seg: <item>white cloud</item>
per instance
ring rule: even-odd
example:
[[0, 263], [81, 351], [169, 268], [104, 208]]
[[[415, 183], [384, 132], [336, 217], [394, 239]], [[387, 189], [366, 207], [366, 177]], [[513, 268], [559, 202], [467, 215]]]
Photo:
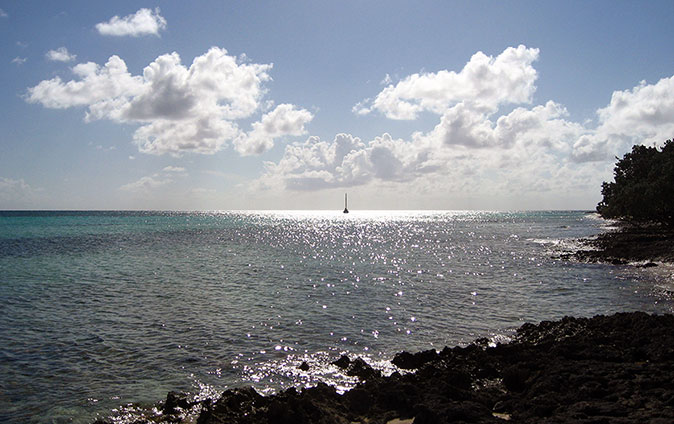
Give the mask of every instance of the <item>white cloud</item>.
[[634, 144], [659, 145], [674, 135], [674, 76], [660, 80], [655, 84], [650, 85], [643, 81], [631, 90], [615, 91], [612, 95], [609, 105], [598, 110], [599, 125], [594, 133], [579, 138], [574, 146], [574, 158], [579, 161], [592, 160], [612, 160], [616, 155], [626, 151]]
[[171, 166], [167, 166], [162, 170], [165, 172], [170, 172], [183, 173], [187, 170], [183, 167], [177, 167]]
[[448, 146], [457, 145], [469, 148], [508, 148], [517, 143], [533, 145], [538, 144], [557, 149], [567, 148], [568, 144], [587, 131], [581, 125], [564, 120], [568, 113], [564, 107], [552, 101], [548, 101], [545, 105], [536, 106], [530, 109], [519, 107], [508, 114], [498, 117], [495, 123], [490, 119], [488, 115], [471, 109], [461, 103], [447, 110], [441, 118], [440, 123], [426, 136]]
[[223, 149], [227, 142], [235, 138], [239, 133], [237, 126], [231, 122], [213, 117], [205, 116], [199, 118], [184, 120], [156, 119], [136, 130], [133, 137], [141, 152], [160, 155], [166, 153], [178, 156], [186, 152], [205, 154], [212, 154]]
[[38, 194], [41, 190], [31, 186], [22, 179], [16, 179], [0, 177], [0, 203], [6, 208], [20, 208], [29, 206], [33, 206]]
[[237, 139], [236, 149], [246, 154], [262, 151], [271, 146], [273, 139], [285, 135], [304, 134], [304, 124], [314, 117], [308, 112], [291, 105], [279, 105], [276, 110], [264, 116], [247, 136], [237, 126], [237, 120], [253, 118], [263, 105], [262, 99], [266, 92], [264, 83], [270, 80], [271, 64], [240, 63], [224, 49], [214, 47], [204, 54], [195, 58], [189, 67], [183, 66], [178, 53], [164, 54], [144, 68], [142, 77], [131, 75], [122, 59], [113, 55], [103, 67], [91, 62], [76, 65], [72, 70], [78, 79], [64, 82], [58, 77], [43, 81], [29, 89], [25, 100], [51, 108], [87, 107], [86, 120], [107, 119], [118, 122], [142, 124], [132, 136], [140, 151], [147, 153], [180, 155], [186, 152], [213, 154]]
[[313, 119], [313, 115], [306, 110], [297, 108], [290, 104], [281, 104], [272, 111], [263, 116], [260, 121], [252, 124], [252, 130], [247, 134], [241, 134], [234, 142], [235, 149], [242, 155], [260, 154], [272, 148], [274, 143], [274, 139], [287, 135], [294, 136], [298, 136], [306, 133], [304, 126]]
[[8, 17], [9, 15], [2, 9], [0, 9], [0, 17]]
[[151, 191], [156, 188], [174, 181], [169, 178], [162, 178], [156, 174], [151, 176], [145, 176], [134, 182], [123, 185], [119, 189], [123, 191], [134, 192], [147, 192]]
[[[303, 143], [287, 145], [283, 157], [276, 163], [266, 162], [265, 173], [257, 182], [259, 188], [302, 190], [314, 190], [328, 188], [366, 186], [394, 183], [404, 186], [412, 184], [409, 189], [418, 191], [420, 186], [428, 187], [428, 191], [474, 193], [490, 196], [497, 186], [508, 192], [529, 192], [535, 188], [542, 191], [544, 187], [560, 189], [560, 181], [554, 181], [553, 174], [566, 167], [581, 169], [585, 165], [573, 163], [570, 159], [573, 143], [584, 131], [582, 126], [566, 121], [564, 109], [553, 102], [530, 109], [518, 108], [494, 122], [471, 117], [452, 133], [448, 133], [444, 120], [429, 133], [415, 133], [410, 140], [396, 139], [386, 134], [366, 142], [347, 134], [340, 134], [330, 143], [312, 136]], [[562, 184], [571, 184], [575, 179], [567, 177]]]
[[18, 65], [23, 65], [27, 60], [27, 58], [16, 57], [10, 61], [12, 62], [11, 63]]
[[0, 194], [5, 195], [9, 193], [24, 192], [30, 189], [30, 186], [22, 179], [17, 180], [3, 177], [0, 177]]
[[167, 21], [160, 14], [159, 8], [155, 8], [154, 12], [150, 9], [142, 8], [135, 13], [121, 18], [117, 16], [112, 17], [108, 22], [103, 22], [96, 24], [96, 28], [99, 33], [103, 35], [118, 36], [132, 36], [136, 37], [144, 35], [159, 35], [160, 30], [164, 30], [167, 25]]
[[37, 85], [28, 89], [26, 100], [32, 103], [40, 103], [46, 107], [59, 109], [80, 106], [88, 106], [89, 110], [87, 114], [87, 119], [95, 119], [109, 116], [114, 119], [119, 119], [119, 108], [127, 105], [130, 99], [141, 92], [143, 85], [142, 77], [131, 76], [128, 72], [125, 62], [117, 56], [111, 56], [106, 64], [102, 67], [92, 62], [78, 64], [71, 70], [80, 79], [69, 81], [65, 83], [58, 77], [42, 81]]
[[178, 178], [182, 178], [189, 177], [185, 167], [173, 166], [170, 165], [165, 167], [159, 172], [146, 176], [142, 177], [136, 181], [123, 185], [118, 189], [123, 191], [141, 193], [148, 193], [162, 186], [164, 186], [174, 182]]
[[369, 107], [362, 103], [356, 112], [362, 114], [377, 110], [390, 119], [415, 119], [420, 112], [427, 111], [438, 114], [443, 114], [447, 108], [462, 102], [472, 109], [495, 111], [501, 103], [530, 103], [535, 89], [536, 71], [531, 64], [538, 59], [539, 50], [520, 45], [516, 48], [510, 47], [494, 58], [481, 52], [475, 54], [460, 72], [443, 70], [436, 73], [413, 74], [394, 85], [390, 84], [376, 96]]
[[392, 138], [388, 133], [366, 143], [350, 134], [338, 134], [332, 142], [321, 141], [318, 137], [310, 137], [303, 143], [297, 143], [287, 146], [283, 158], [277, 163], [266, 162], [266, 174], [259, 180], [260, 186], [280, 187], [303, 190], [360, 185], [374, 180], [403, 181], [411, 180], [424, 173], [435, 169], [436, 165], [429, 158], [427, 145], [422, 142], [415, 144]]
[[[507, 49], [493, 58], [478, 51], [461, 70], [410, 75], [383, 88], [376, 96], [354, 107], [355, 112], [365, 115], [377, 111], [392, 119], [411, 119], [426, 111], [438, 117], [434, 126], [420, 129], [404, 139], [385, 134], [365, 141], [352, 134], [338, 134], [331, 142], [312, 135], [303, 141], [287, 144], [282, 157], [277, 162], [266, 162], [264, 174], [255, 182], [254, 187], [310, 191], [322, 189], [362, 186], [371, 193], [390, 185], [417, 195], [480, 197], [486, 199], [499, 197], [559, 199], [552, 193], [567, 193], [570, 199], [580, 190], [596, 197], [602, 180], [609, 178], [614, 158], [627, 151], [633, 143], [660, 143], [674, 134], [674, 76], [652, 84], [642, 83], [630, 90], [616, 91], [606, 107], [598, 110], [597, 124], [573, 122], [564, 106], [552, 100], [532, 106], [537, 73], [532, 64], [538, 57], [538, 50], [521, 46]], [[274, 104], [265, 98], [271, 65], [238, 60], [223, 49], [213, 48], [185, 67], [177, 53], [162, 55], [145, 68], [142, 75], [130, 75], [123, 60], [113, 55], [104, 66], [86, 62], [73, 67], [75, 79], [65, 82], [58, 78], [43, 81], [28, 90], [26, 100], [51, 108], [86, 107], [86, 120], [103, 119], [140, 125], [133, 137], [141, 152], [178, 155], [188, 152], [212, 154], [230, 145], [241, 155], [258, 154], [271, 149], [278, 138], [305, 135], [314, 114], [291, 104]], [[183, 175], [178, 167], [166, 167], [163, 172], [125, 185], [125, 190], [153, 189]], [[247, 131], [238, 125], [253, 122]]]
[[67, 62], [72, 61], [76, 59], [76, 55], [69, 52], [66, 47], [60, 47], [55, 50], [49, 50], [45, 55], [46, 59], [52, 61]]
[[387, 73], [383, 79], [380, 83], [382, 85], [388, 85], [392, 83], [393, 81], [390, 75]]
[[[598, 110], [598, 124], [590, 128], [591, 122], [572, 122], [564, 106], [551, 100], [539, 105], [530, 106], [535, 89], [536, 70], [531, 66], [538, 56], [538, 50], [521, 47], [507, 49], [494, 59], [477, 52], [460, 72], [444, 71], [433, 74], [415, 74], [383, 89], [372, 101], [366, 100], [354, 109], [355, 113], [366, 114], [376, 110], [393, 119], [410, 119], [425, 111], [437, 114], [440, 120], [431, 130], [414, 132], [407, 140], [393, 138], [386, 133], [367, 142], [349, 134], [340, 134], [330, 143], [311, 136], [304, 142], [287, 145], [283, 157], [277, 162], [266, 162], [264, 174], [256, 182], [258, 188], [305, 190], [362, 186], [367, 192], [374, 193], [391, 185], [402, 191], [469, 198], [545, 199], [562, 206], [561, 198], [572, 199], [581, 192], [587, 199], [597, 197], [601, 181], [609, 178], [614, 159], [629, 149], [633, 143], [661, 143], [674, 134], [674, 77], [663, 79], [652, 85], [642, 83], [633, 89], [615, 92], [608, 106]], [[507, 112], [499, 113], [507, 105]]]

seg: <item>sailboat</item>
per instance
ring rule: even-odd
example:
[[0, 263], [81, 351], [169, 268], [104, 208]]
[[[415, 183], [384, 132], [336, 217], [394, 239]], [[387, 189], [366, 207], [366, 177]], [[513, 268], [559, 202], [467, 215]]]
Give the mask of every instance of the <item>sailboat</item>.
[[343, 213], [349, 213], [349, 211], [347, 207], [347, 193], [345, 193], [344, 201], [345, 207], [343, 211]]

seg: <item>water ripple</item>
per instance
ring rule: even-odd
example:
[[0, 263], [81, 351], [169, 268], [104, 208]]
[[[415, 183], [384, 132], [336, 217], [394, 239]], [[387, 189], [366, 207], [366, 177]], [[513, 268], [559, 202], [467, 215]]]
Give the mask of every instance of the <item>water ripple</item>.
[[[551, 256], [548, 247], [573, 238], [590, 236], [600, 231], [601, 222], [581, 212], [356, 212], [346, 215], [331, 212], [113, 213], [0, 214], [0, 376], [0, 422], [91, 421], [95, 414], [107, 414], [113, 407], [130, 414], [137, 407], [119, 407], [136, 401], [150, 406], [171, 390], [186, 390], [198, 397], [240, 384], [253, 384], [266, 393], [292, 385], [306, 386], [325, 381], [346, 390], [354, 382], [329, 364], [341, 354], [360, 355], [381, 368], [396, 351], [425, 349], [465, 343], [483, 335], [498, 340], [522, 322], [627, 310], [672, 311], [671, 291], [653, 288], [653, 276], [635, 268], [562, 262]], [[303, 362], [310, 364], [309, 373], [297, 368]]]

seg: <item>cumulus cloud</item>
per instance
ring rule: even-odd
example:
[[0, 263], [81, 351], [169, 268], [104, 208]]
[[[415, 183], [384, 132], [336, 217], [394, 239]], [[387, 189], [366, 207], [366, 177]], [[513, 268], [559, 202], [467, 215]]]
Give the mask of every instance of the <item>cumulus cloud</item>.
[[26, 100], [32, 103], [41, 103], [44, 107], [60, 109], [78, 106], [88, 106], [87, 119], [96, 119], [108, 116], [114, 119], [121, 119], [119, 109], [127, 105], [132, 97], [139, 94], [143, 86], [143, 81], [141, 77], [130, 75], [124, 61], [117, 56], [111, 56], [106, 64], [102, 67], [95, 63], [91, 62], [79, 64], [73, 67], [72, 71], [80, 79], [63, 82], [60, 77], [42, 81], [37, 85], [28, 89]]
[[634, 144], [660, 144], [674, 135], [674, 76], [667, 78], [663, 78], [654, 84], [650, 85], [643, 81], [630, 90], [614, 91], [611, 98], [609, 105], [597, 111], [599, 124], [596, 131], [578, 139], [574, 146], [574, 158], [578, 161], [612, 159], [616, 153], [628, 150]]
[[420, 112], [427, 111], [441, 115], [451, 106], [459, 102], [465, 103], [472, 109], [494, 111], [501, 103], [530, 103], [535, 89], [535, 81], [538, 74], [531, 64], [538, 59], [539, 50], [520, 45], [516, 48], [510, 47], [494, 58], [481, 52], [475, 53], [460, 72], [444, 70], [434, 73], [412, 74], [394, 85], [390, 84], [371, 101], [359, 104], [356, 113], [365, 114], [376, 110], [391, 119], [415, 119]]
[[15, 58], [11, 60], [11, 63], [18, 65], [23, 65], [27, 60], [27, 58], [17, 57], [15, 57]]
[[365, 141], [349, 134], [339, 134], [331, 143], [312, 136], [303, 142], [287, 145], [280, 161], [265, 163], [265, 174], [256, 181], [260, 188], [307, 190], [368, 185], [376, 187], [394, 182], [400, 187], [421, 190], [463, 193], [467, 196], [478, 192], [482, 195], [539, 196], [549, 193], [584, 190], [595, 193], [602, 180], [609, 176], [614, 157], [623, 153], [634, 143], [661, 143], [674, 134], [674, 76], [650, 85], [643, 82], [633, 89], [614, 92], [607, 107], [597, 110], [598, 123], [593, 127], [570, 120], [566, 107], [552, 100], [531, 106], [537, 73], [532, 65], [538, 57], [539, 50], [520, 46], [507, 49], [494, 58], [477, 52], [459, 72], [445, 70], [435, 73], [414, 74], [386, 87], [371, 100], [365, 100], [354, 107], [354, 112], [364, 115], [377, 111], [392, 119], [415, 119], [421, 111], [436, 114], [440, 120], [431, 130], [414, 132], [408, 139], [396, 139], [387, 134]]
[[117, 15], [113, 17], [108, 21], [99, 23], [95, 26], [98, 32], [103, 35], [116, 36], [132, 36], [136, 37], [144, 35], [154, 35], [159, 36], [160, 30], [164, 30], [167, 25], [165, 18], [161, 16], [159, 8], [157, 8], [153, 11], [147, 8], [142, 8], [135, 13], [121, 18]]
[[516, 143], [533, 145], [538, 144], [557, 149], [564, 149], [570, 141], [580, 137], [586, 130], [580, 125], [566, 120], [568, 113], [563, 106], [552, 101], [548, 101], [545, 105], [536, 106], [530, 109], [519, 107], [508, 114], [501, 116], [494, 122], [485, 114], [469, 108], [461, 103], [447, 110], [443, 115], [439, 124], [427, 136], [447, 146], [458, 145], [470, 148], [510, 148]]
[[586, 132], [582, 126], [566, 120], [568, 113], [564, 107], [552, 101], [531, 108], [519, 107], [502, 116], [495, 115], [502, 105], [531, 103], [538, 74], [531, 64], [538, 58], [539, 50], [521, 46], [507, 49], [494, 58], [478, 51], [459, 72], [445, 70], [437, 73], [415, 74], [385, 88], [371, 101], [366, 100], [357, 113], [366, 114], [376, 110], [393, 119], [413, 119], [422, 111], [438, 114], [441, 120], [431, 131], [414, 133], [409, 140], [395, 139], [386, 134], [366, 142], [347, 134], [340, 134], [330, 143], [312, 136], [303, 143], [295, 143], [286, 147], [284, 155], [278, 163], [266, 163], [266, 174], [258, 181], [263, 186], [283, 185], [287, 188], [305, 190], [320, 188], [350, 186], [382, 182], [406, 182], [444, 174], [457, 176], [462, 182], [488, 168], [493, 176], [494, 170], [520, 166], [534, 155], [550, 164], [570, 154], [572, 143]]
[[274, 139], [285, 135], [298, 136], [306, 133], [305, 125], [313, 119], [313, 115], [309, 111], [302, 109], [298, 109], [294, 106], [290, 104], [281, 104], [272, 111], [264, 115], [260, 121], [252, 124], [252, 131], [246, 134], [241, 134], [234, 142], [235, 149], [242, 155], [259, 154], [270, 149], [274, 143]]
[[266, 162], [266, 175], [258, 181], [264, 186], [269, 187], [283, 185], [287, 188], [302, 190], [360, 185], [374, 180], [401, 181], [411, 180], [419, 175], [438, 168], [429, 155], [429, 147], [422, 142], [416, 144], [407, 142], [401, 139], [393, 139], [389, 134], [385, 134], [366, 143], [351, 134], [338, 134], [331, 142], [323, 141], [316, 137], [310, 137], [303, 143], [295, 143], [286, 147], [284, 155], [278, 163]]
[[252, 124], [252, 130], [247, 134], [239, 128], [237, 121], [252, 118], [262, 105], [262, 100], [267, 91], [264, 85], [270, 78], [271, 64], [240, 63], [224, 49], [215, 47], [194, 59], [189, 68], [183, 65], [177, 53], [166, 54], [158, 57], [144, 69], [142, 75], [130, 75], [124, 60], [112, 55], [104, 66], [91, 62], [75, 65], [72, 70], [77, 78], [66, 82], [59, 77], [43, 81], [27, 90], [26, 100], [50, 108], [86, 107], [85, 120], [107, 119], [122, 123], [141, 123], [132, 136], [140, 151], [147, 153], [180, 155], [186, 152], [213, 154], [235, 140], [235, 149], [243, 154], [258, 153], [272, 147], [274, 139], [286, 135], [299, 135], [305, 132], [304, 125], [314, 117], [310, 112], [288, 104], [279, 105], [275, 110], [263, 116], [260, 121]]
[[76, 55], [69, 52], [66, 47], [60, 47], [55, 50], [49, 50], [45, 55], [46, 59], [52, 61], [67, 62], [72, 61], [76, 59]]

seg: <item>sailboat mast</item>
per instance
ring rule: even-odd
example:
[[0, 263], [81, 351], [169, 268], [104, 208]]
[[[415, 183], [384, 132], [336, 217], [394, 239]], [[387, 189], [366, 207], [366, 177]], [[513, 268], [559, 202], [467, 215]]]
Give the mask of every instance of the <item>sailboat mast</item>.
[[345, 203], [345, 207], [343, 213], [349, 213], [347, 205], [347, 193], [345, 193], [344, 202]]

